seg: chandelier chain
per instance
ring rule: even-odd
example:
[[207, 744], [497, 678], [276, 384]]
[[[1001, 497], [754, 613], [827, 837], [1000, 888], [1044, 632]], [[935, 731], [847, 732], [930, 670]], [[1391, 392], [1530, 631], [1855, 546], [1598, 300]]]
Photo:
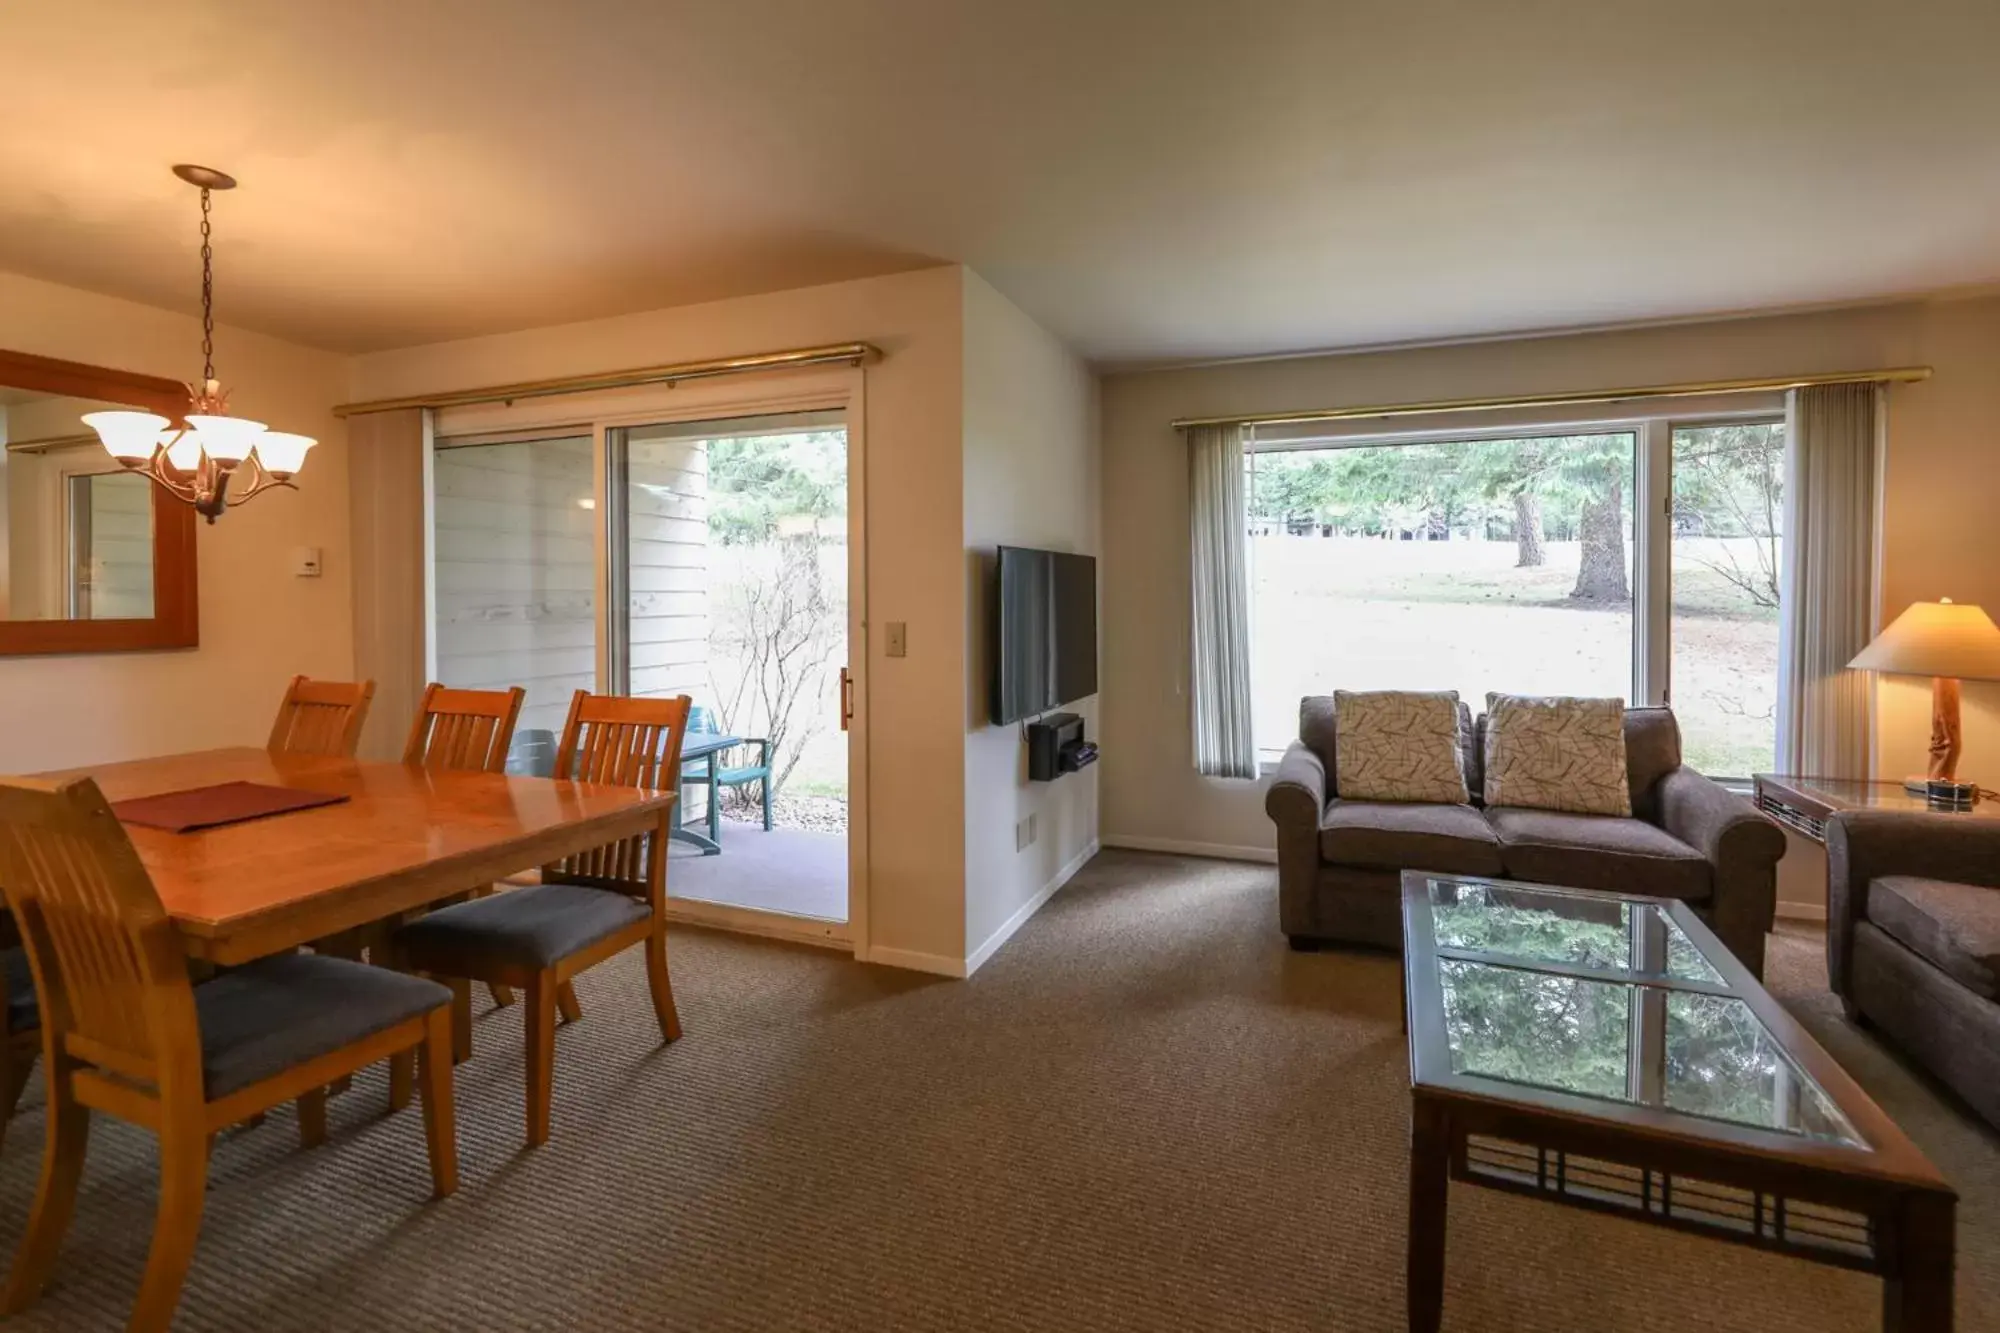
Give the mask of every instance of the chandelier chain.
[[204, 359], [203, 384], [207, 384], [215, 379], [213, 363], [213, 345], [214, 323], [212, 309], [213, 293], [211, 227], [211, 191], [206, 185], [200, 189], [201, 218], [200, 229], [201, 238], [203, 331], [202, 348]]

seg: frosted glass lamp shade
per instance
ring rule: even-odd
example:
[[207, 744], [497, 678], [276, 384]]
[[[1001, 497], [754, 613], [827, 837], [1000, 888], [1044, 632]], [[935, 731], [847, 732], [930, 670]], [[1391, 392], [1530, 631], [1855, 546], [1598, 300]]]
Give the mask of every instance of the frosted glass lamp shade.
[[1852, 668], [1896, 674], [1980, 680], [2000, 680], [2000, 628], [1978, 605], [1954, 603], [1947, 598], [1936, 602], [1914, 602], [1848, 664]]
[[178, 471], [191, 474], [196, 470], [201, 460], [202, 448], [201, 443], [193, 431], [183, 431], [169, 443], [167, 451], [168, 462]]
[[166, 418], [150, 413], [134, 411], [107, 411], [86, 414], [80, 420], [96, 432], [108, 453], [121, 461], [144, 462], [152, 457], [163, 432], [170, 424]]
[[247, 457], [265, 431], [264, 423], [234, 417], [191, 414], [185, 418], [199, 440], [200, 447], [213, 459], [222, 463], [240, 463]]
[[267, 431], [257, 437], [255, 447], [258, 460], [265, 470], [281, 477], [288, 477], [300, 470], [308, 451], [317, 443], [313, 438], [291, 433]]

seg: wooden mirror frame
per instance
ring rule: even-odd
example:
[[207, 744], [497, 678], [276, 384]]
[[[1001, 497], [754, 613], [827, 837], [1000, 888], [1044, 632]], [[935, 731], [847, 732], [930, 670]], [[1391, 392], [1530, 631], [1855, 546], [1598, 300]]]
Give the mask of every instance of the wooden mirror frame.
[[[152, 493], [154, 615], [151, 619], [59, 620], [0, 620], [0, 655], [75, 654], [190, 648], [199, 644], [195, 511], [149, 480]], [[172, 380], [0, 349], [0, 386], [129, 405], [181, 423], [189, 401], [186, 386]]]

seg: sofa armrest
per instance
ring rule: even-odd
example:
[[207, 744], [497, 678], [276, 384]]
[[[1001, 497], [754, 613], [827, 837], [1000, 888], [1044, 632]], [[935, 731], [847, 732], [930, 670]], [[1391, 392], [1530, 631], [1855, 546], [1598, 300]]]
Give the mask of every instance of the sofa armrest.
[[1294, 741], [1287, 750], [1266, 793], [1266, 810], [1276, 826], [1276, 848], [1278, 857], [1280, 922], [1287, 935], [1310, 936], [1315, 918], [1314, 904], [1320, 867], [1319, 828], [1326, 806], [1326, 772], [1321, 758], [1305, 744]]
[[1666, 774], [1659, 786], [1660, 824], [1667, 832], [1699, 851], [1710, 864], [1714, 887], [1707, 917], [1717, 934], [1745, 966], [1761, 979], [1765, 939], [1775, 920], [1776, 866], [1787, 848], [1782, 830], [1755, 809], [1750, 801], [1684, 765]]
[[1774, 866], [1787, 849], [1782, 831], [1755, 808], [1751, 801], [1684, 765], [1667, 774], [1659, 786], [1661, 825], [1667, 832], [1699, 851], [1713, 865], [1739, 862]]
[[1316, 753], [1301, 742], [1293, 741], [1285, 752], [1267, 790], [1265, 802], [1267, 813], [1282, 830], [1289, 826], [1310, 829], [1316, 833], [1326, 805], [1326, 776], [1323, 762]]
[[1830, 986], [1838, 994], [1846, 997], [1855, 923], [1866, 918], [1870, 881], [1886, 875], [1908, 875], [2000, 888], [2000, 822], [1915, 811], [1870, 811], [1838, 812], [1827, 822], [1826, 839], [1828, 873], [1828, 965]]

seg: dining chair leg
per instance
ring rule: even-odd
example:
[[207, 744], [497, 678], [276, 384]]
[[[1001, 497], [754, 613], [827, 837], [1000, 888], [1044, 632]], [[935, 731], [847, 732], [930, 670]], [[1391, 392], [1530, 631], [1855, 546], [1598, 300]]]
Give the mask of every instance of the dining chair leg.
[[164, 1331], [170, 1326], [198, 1237], [204, 1204], [208, 1157], [206, 1136], [199, 1127], [178, 1125], [170, 1115], [160, 1134], [161, 1181], [154, 1233], [146, 1269], [128, 1328], [133, 1333]]
[[772, 785], [767, 755], [765, 776], [761, 779], [762, 817], [763, 831], [770, 832], [773, 826], [772, 811]]
[[319, 1087], [302, 1095], [296, 1100], [301, 1147], [308, 1150], [321, 1146], [327, 1138], [327, 1107], [328, 1089]]
[[512, 987], [501, 983], [489, 983], [488, 991], [496, 1007], [503, 1008], [511, 1006], [515, 1001], [515, 995]]
[[0, 1046], [0, 1059], [4, 1059], [4, 1067], [0, 1067], [0, 1145], [4, 1145], [6, 1130], [14, 1115], [31, 1075], [39, 1050]]
[[62, 1241], [73, 1212], [88, 1145], [91, 1112], [75, 1102], [67, 1075], [51, 1066], [48, 1079], [47, 1135], [38, 1190], [0, 1305], [9, 1316], [23, 1311], [38, 1298], [52, 1273]]
[[556, 982], [552, 972], [545, 971], [538, 975], [527, 999], [525, 1024], [527, 1031], [527, 1139], [530, 1146], [542, 1145], [549, 1136], [552, 1111]]
[[[414, 1086], [417, 1062], [416, 1052], [404, 1050], [391, 1057], [389, 1071], [389, 1105], [391, 1112], [405, 1109], [410, 1103]], [[451, 1017], [447, 1011], [442, 1020], [448, 1042], [451, 1034]]]
[[711, 752], [707, 758], [708, 766], [708, 792], [709, 802], [707, 815], [710, 842], [719, 843], [720, 835], [720, 786], [717, 780], [717, 761], [715, 752]]
[[471, 982], [463, 978], [448, 978], [447, 983], [453, 994], [451, 1016], [454, 1063], [462, 1063], [472, 1057], [472, 1041]]
[[421, 1057], [423, 1114], [427, 1149], [433, 1182], [433, 1198], [443, 1198], [454, 1192], [457, 1186], [457, 1158], [453, 1080], [453, 1043], [450, 1016], [442, 1009], [429, 1014]]
[[579, 1022], [582, 1017], [582, 1012], [572, 981], [563, 981], [556, 988], [556, 1002], [561, 1019], [565, 1024]]
[[656, 928], [647, 938], [645, 946], [646, 963], [649, 985], [658, 1023], [665, 1043], [670, 1043], [679, 1039], [682, 1033], [672, 992], [665, 950], [664, 932]]

